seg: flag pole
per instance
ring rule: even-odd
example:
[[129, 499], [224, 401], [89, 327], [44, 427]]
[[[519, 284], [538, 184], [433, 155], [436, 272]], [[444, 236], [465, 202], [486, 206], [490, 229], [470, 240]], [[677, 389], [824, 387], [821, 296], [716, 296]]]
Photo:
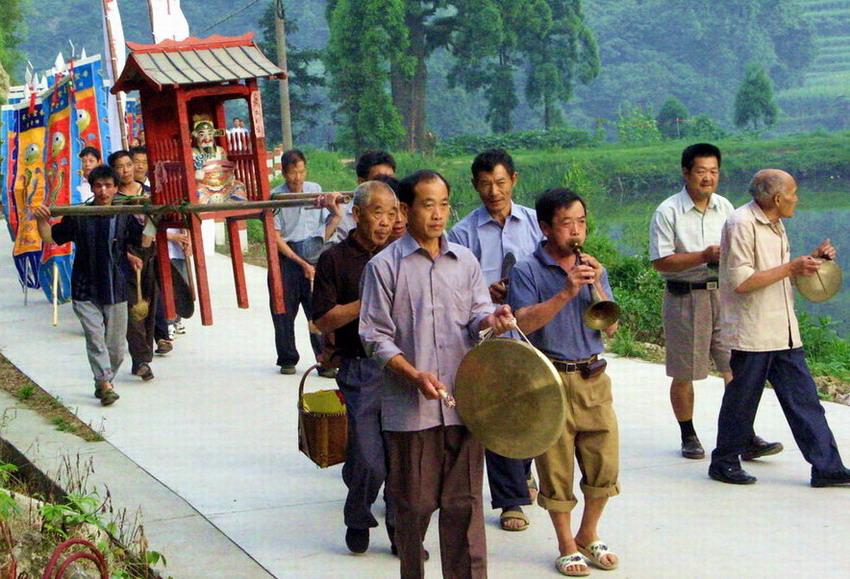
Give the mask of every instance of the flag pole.
[[[114, 34], [111, 21], [109, 17], [109, 9], [108, 4], [118, 0], [102, 0], [105, 25], [107, 34], [107, 45], [109, 49], [109, 59], [113, 82], [117, 80], [121, 71], [118, 70], [118, 59], [117, 52], [118, 48], [115, 43]], [[128, 149], [128, 139], [125, 120], [125, 92], [117, 92], [115, 97], [121, 140], [121, 149]]]

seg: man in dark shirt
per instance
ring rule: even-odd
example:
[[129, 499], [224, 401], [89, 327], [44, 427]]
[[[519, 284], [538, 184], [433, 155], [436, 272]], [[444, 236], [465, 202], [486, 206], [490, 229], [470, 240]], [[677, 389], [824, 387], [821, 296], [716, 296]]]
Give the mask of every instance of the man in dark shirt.
[[[104, 216], [67, 216], [51, 227], [49, 206], [40, 206], [33, 209], [40, 235], [45, 243], [63, 244], [73, 240], [76, 247], [72, 276], [73, 309], [80, 320], [86, 339], [87, 352], [95, 383], [95, 395], [105, 407], [120, 398], [112, 386], [112, 381], [123, 360], [123, 340], [126, 333], [128, 312], [126, 291], [130, 268], [140, 269], [143, 259], [128, 252], [131, 246], [141, 244], [142, 225], [131, 215]], [[115, 171], [104, 165], [93, 169], [89, 175], [89, 182], [94, 196], [92, 205], [98, 206], [111, 205], [117, 190], [119, 178]]]
[[[381, 434], [380, 411], [380, 378], [382, 373], [378, 364], [366, 356], [358, 334], [360, 306], [359, 288], [360, 278], [367, 262], [387, 244], [398, 209], [398, 200], [388, 185], [375, 181], [367, 181], [357, 187], [352, 204], [352, 214], [356, 226], [345, 239], [322, 254], [317, 263], [313, 295], [313, 322], [324, 335], [333, 332], [341, 361], [336, 379], [346, 401], [349, 424], [349, 435], [343, 479], [349, 490], [344, 509], [347, 547], [354, 553], [363, 553], [369, 545], [369, 529], [379, 525], [370, 510], [386, 477], [386, 462]], [[387, 529], [392, 544], [394, 534], [392, 508], [387, 503]]]

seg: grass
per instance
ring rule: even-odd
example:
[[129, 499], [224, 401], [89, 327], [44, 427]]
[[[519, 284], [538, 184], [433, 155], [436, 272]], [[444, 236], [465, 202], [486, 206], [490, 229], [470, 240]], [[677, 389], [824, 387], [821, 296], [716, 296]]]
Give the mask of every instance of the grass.
[[90, 442], [104, 441], [103, 437], [89, 425], [80, 420], [74, 413], [63, 405], [60, 400], [49, 394], [32, 381], [0, 353], [0, 388], [14, 397], [23, 406], [36, 412], [61, 431], [70, 433]]

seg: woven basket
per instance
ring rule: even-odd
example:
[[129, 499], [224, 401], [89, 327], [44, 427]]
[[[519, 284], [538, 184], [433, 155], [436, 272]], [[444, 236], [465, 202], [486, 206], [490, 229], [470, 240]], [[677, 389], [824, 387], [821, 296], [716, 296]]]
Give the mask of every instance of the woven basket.
[[348, 433], [348, 421], [346, 412], [330, 413], [319, 413], [306, 410], [304, 404], [304, 387], [307, 376], [320, 365], [316, 364], [309, 369], [303, 376], [300, 382], [298, 398], [298, 410], [299, 414], [298, 427], [299, 450], [321, 468], [326, 468], [344, 462]]

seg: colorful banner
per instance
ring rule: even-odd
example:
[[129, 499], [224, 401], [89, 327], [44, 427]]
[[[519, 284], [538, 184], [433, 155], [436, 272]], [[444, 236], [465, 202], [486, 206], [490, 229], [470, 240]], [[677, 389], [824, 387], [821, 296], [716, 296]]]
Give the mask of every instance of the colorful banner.
[[[17, 159], [18, 117], [16, 107], [9, 105], [5, 105], [0, 108], [0, 194], [6, 223], [10, 236], [14, 240], [17, 229], [17, 215], [14, 211], [10, 211], [13, 201], [14, 167]], [[20, 102], [22, 98], [16, 100]]]
[[[71, 99], [74, 92], [73, 78], [62, 79], [42, 96], [48, 114], [47, 129], [46, 166], [46, 194], [45, 205], [66, 205], [72, 203], [72, 158], [77, 156], [79, 149], [75, 149], [71, 131]], [[52, 243], [43, 245], [39, 275], [41, 286], [49, 301], [53, 301], [54, 275], [59, 274], [57, 302], [64, 303], [70, 300], [71, 294], [70, 282], [73, 254], [73, 247], [70, 242], [60, 246]]]
[[38, 270], [41, 254], [41, 239], [38, 234], [35, 222], [29, 210], [29, 206], [43, 204], [45, 197], [44, 149], [46, 130], [45, 113], [41, 99], [21, 103], [15, 106], [17, 110], [19, 129], [16, 160], [13, 173], [14, 179], [9, 213], [15, 212], [15, 241], [13, 251], [13, 256], [19, 275], [19, 279], [24, 287], [39, 288]]

